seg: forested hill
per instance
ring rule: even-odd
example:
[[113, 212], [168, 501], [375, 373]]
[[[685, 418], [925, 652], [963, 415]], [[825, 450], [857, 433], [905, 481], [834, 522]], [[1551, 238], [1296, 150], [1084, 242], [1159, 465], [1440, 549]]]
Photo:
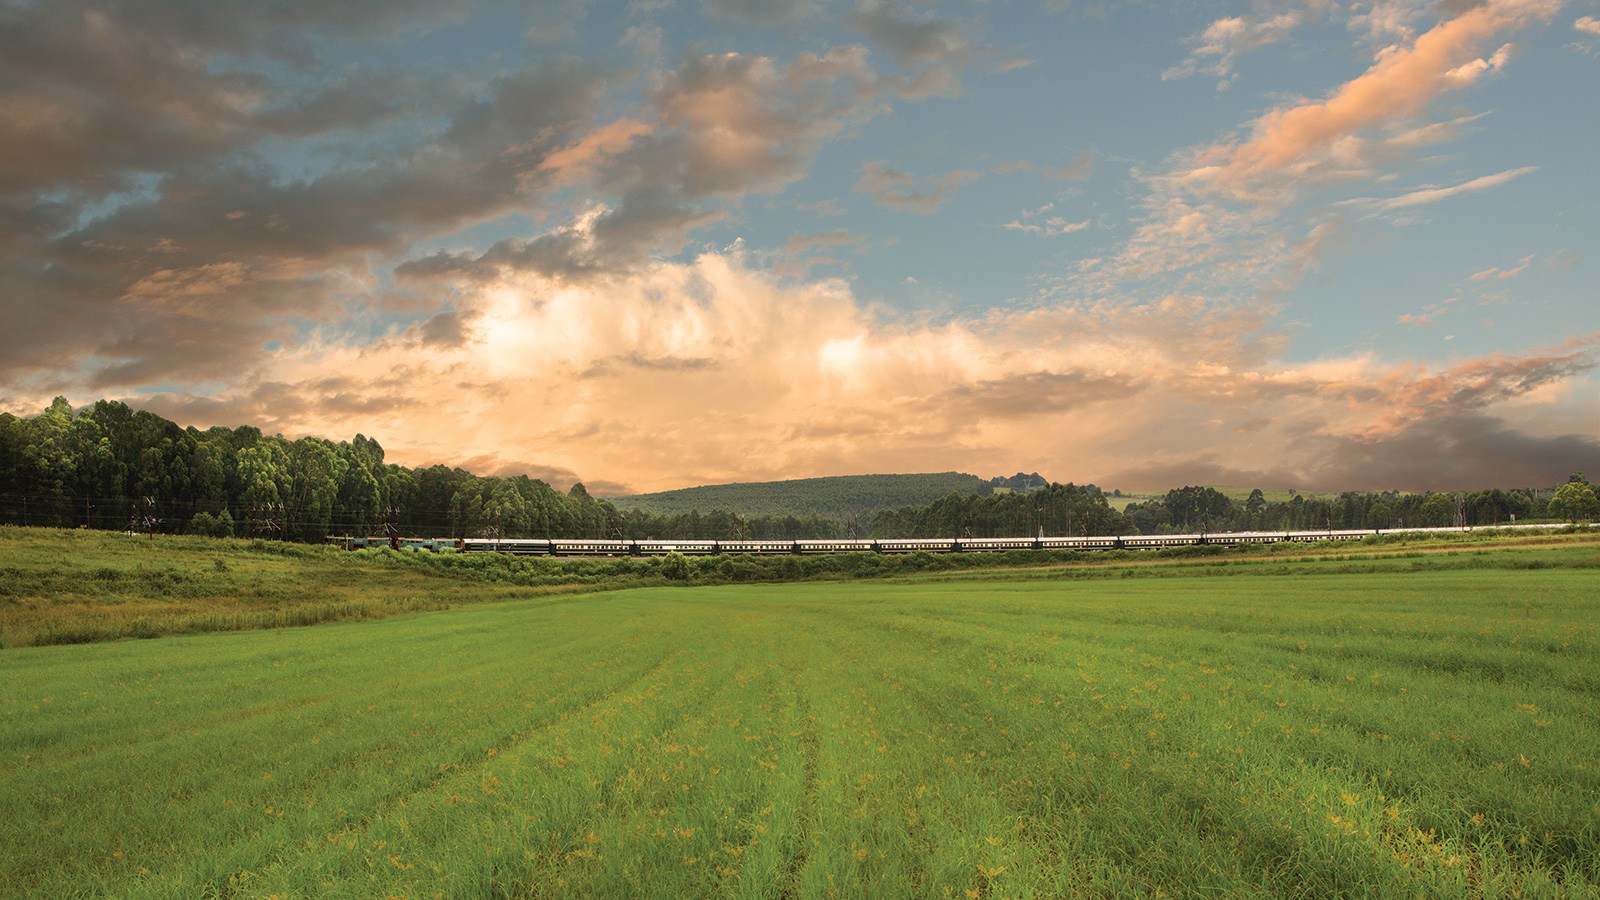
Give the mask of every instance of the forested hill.
[[950, 472], [929, 474], [873, 475], [821, 477], [772, 482], [714, 485], [613, 498], [609, 501], [621, 510], [638, 510], [665, 515], [719, 510], [745, 517], [776, 516], [823, 516], [845, 519], [853, 516], [865, 523], [877, 510], [926, 505], [951, 494], [980, 495], [992, 493], [991, 484], [970, 474]]

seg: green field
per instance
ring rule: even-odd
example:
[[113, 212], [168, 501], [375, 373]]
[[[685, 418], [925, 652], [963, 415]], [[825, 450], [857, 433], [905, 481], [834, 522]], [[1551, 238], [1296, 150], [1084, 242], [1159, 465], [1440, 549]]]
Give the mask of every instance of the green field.
[[1084, 578], [1046, 569], [1003, 579], [955, 572], [921, 581], [652, 588], [473, 605], [364, 622], [0, 651], [0, 895], [48, 897], [949, 896], [1600, 896], [1600, 547], [1590, 540], [1513, 548], [1130, 566]]

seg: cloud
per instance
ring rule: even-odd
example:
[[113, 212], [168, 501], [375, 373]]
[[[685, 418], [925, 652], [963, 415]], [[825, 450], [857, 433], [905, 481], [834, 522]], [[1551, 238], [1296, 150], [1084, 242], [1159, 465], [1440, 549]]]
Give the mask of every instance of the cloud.
[[1282, 202], [1284, 195], [1300, 191], [1306, 183], [1343, 181], [1370, 170], [1375, 157], [1391, 150], [1391, 141], [1408, 133], [1402, 126], [1421, 115], [1439, 95], [1465, 87], [1503, 63], [1509, 52], [1503, 47], [1487, 60], [1479, 59], [1480, 46], [1498, 35], [1551, 17], [1561, 5], [1553, 0], [1492, 0], [1470, 7], [1419, 36], [1408, 45], [1386, 47], [1366, 71], [1320, 100], [1307, 100], [1277, 108], [1256, 119], [1247, 139], [1214, 144], [1191, 153], [1172, 177], [1189, 189], [1252, 202]]
[[1352, 30], [1365, 32], [1368, 39], [1378, 46], [1388, 46], [1397, 41], [1408, 42], [1415, 38], [1415, 23], [1429, 11], [1430, 3], [1426, 0], [1370, 0], [1370, 2], [1353, 7], [1349, 26]]
[[[209, 60], [230, 40], [196, 25], [216, 46], [178, 46], [178, 38], [90, 11], [58, 12], [52, 7], [0, 31], [0, 70], [21, 74], [0, 92], [0, 155], [0, 274], [7, 279], [9, 328], [0, 337], [0, 377], [18, 381], [80, 362], [100, 387], [220, 379], [270, 347], [331, 327], [370, 331], [366, 320], [439, 308], [425, 293], [462, 275], [483, 279], [516, 267], [572, 279], [623, 270], [683, 248], [691, 231], [716, 220], [747, 194], [774, 191], [802, 176], [825, 141], [880, 111], [878, 98], [893, 87], [868, 64], [864, 47], [801, 54], [787, 62], [735, 54], [689, 54], [678, 68], [654, 74], [642, 110], [600, 120], [601, 99], [614, 77], [597, 63], [554, 54], [481, 80], [359, 73], [327, 78], [319, 60], [293, 60], [307, 77], [278, 82], [214, 72]], [[598, 198], [566, 225], [478, 250], [450, 249], [404, 263], [414, 246], [513, 213], [545, 216], [549, 199], [559, 191], [582, 191]], [[287, 172], [260, 149], [280, 137], [311, 141], [305, 172]], [[387, 288], [381, 267], [397, 263], [398, 289]], [[350, 28], [377, 22], [350, 11]]]
[[1476, 272], [1468, 278], [1472, 281], [1489, 281], [1503, 282], [1515, 278], [1521, 274], [1528, 268], [1535, 256], [1530, 255], [1522, 258], [1517, 266], [1507, 269], [1503, 269], [1499, 267], [1494, 267]]
[[1092, 176], [1095, 165], [1095, 158], [1092, 154], [1086, 152], [1075, 155], [1066, 165], [1056, 167], [1037, 165], [1031, 162], [1018, 160], [1007, 160], [991, 166], [990, 171], [995, 174], [1005, 174], [1018, 171], [1039, 173], [1050, 179], [1066, 181], [1082, 181]]
[[[707, 253], [688, 263], [661, 262], [576, 283], [516, 268], [454, 286], [456, 309], [372, 343], [327, 337], [282, 349], [214, 399], [164, 395], [144, 402], [187, 423], [254, 422], [283, 433], [376, 434], [397, 462], [518, 459], [497, 469], [626, 479], [616, 490], [882, 470], [991, 470], [1004, 464], [1120, 487], [1165, 487], [1210, 472], [1272, 478], [1266, 486], [1415, 488], [1553, 482], [1569, 472], [1572, 455], [1595, 443], [1546, 424], [1512, 424], [1531, 404], [1565, 396], [1574, 427], [1600, 413], [1593, 388], [1600, 334], [1517, 355], [1497, 355], [1435, 367], [1361, 357], [1291, 363], [1268, 312], [1200, 296], [1171, 295], [1148, 303], [1077, 303], [935, 321], [868, 308], [839, 279], [779, 280], [732, 253]], [[1448, 435], [1468, 458], [1439, 461], [1432, 472], [1418, 461], [1423, 435]], [[1531, 454], [1508, 465], [1490, 451], [1507, 445]], [[1369, 467], [1348, 466], [1329, 447], [1346, 448]], [[1129, 446], [1150, 462], [1130, 467]], [[1475, 428], [1494, 441], [1469, 445]], [[1408, 454], [1381, 465], [1384, 450]]]
[[1001, 225], [1004, 229], [1045, 236], [1060, 236], [1088, 229], [1090, 225], [1089, 219], [1071, 223], [1063, 216], [1053, 216], [1037, 221], [1026, 221], [1019, 219]]
[[1416, 422], [1395, 433], [1369, 438], [1348, 435], [1330, 436], [1320, 459], [1311, 469], [1315, 483], [1344, 485], [1345, 489], [1385, 489], [1393, 485], [1405, 485], [1412, 490], [1461, 491], [1493, 484], [1509, 487], [1544, 487], [1565, 480], [1556, 473], [1582, 470], [1600, 456], [1600, 441], [1579, 433], [1536, 435], [1516, 430], [1497, 417], [1467, 415]]
[[1592, 16], [1583, 16], [1575, 21], [1573, 27], [1579, 31], [1591, 35], [1600, 36], [1600, 20]]
[[[846, 280], [811, 275], [835, 253], [846, 270], [883, 239], [841, 228], [801, 233], [752, 251], [718, 233], [719, 251], [695, 247], [696, 232], [716, 222], [741, 227], [755, 202], [821, 174], [818, 158], [905, 97], [955, 94], [968, 67], [997, 57], [979, 44], [976, 27], [867, 0], [845, 22], [867, 46], [819, 46], [789, 56], [726, 52], [712, 41], [664, 58], [660, 30], [642, 25], [608, 55], [564, 55], [541, 37], [535, 63], [495, 58], [448, 70], [370, 68], [372, 34], [417, 45], [466, 14], [457, 4], [286, 1], [262, 6], [62, 3], [11, 5], [0, 17], [0, 277], [6, 285], [0, 368], [6, 394], [33, 408], [57, 393], [124, 396], [188, 424], [249, 423], [289, 434], [374, 434], [404, 463], [465, 462], [491, 472], [617, 479], [606, 490], [884, 470], [1034, 471], [1102, 483], [1190, 473], [1293, 480], [1296, 487], [1350, 487], [1338, 477], [1502, 484], [1491, 449], [1520, 452], [1517, 478], [1558, 480], [1597, 414], [1595, 335], [1545, 349], [1430, 365], [1365, 357], [1295, 360], [1281, 302], [1351, 228], [1351, 210], [1411, 208], [1520, 179], [1530, 167], [1338, 207], [1318, 194], [1353, 179], [1397, 176], [1405, 163], [1466, 132], [1476, 115], [1429, 121], [1432, 104], [1506, 67], [1512, 31], [1555, 13], [1552, 2], [1370, 3], [1360, 28], [1389, 42], [1362, 74], [1320, 98], [1284, 102], [1231, 135], [1132, 173], [1141, 195], [1125, 228], [1114, 213], [1073, 243], [1128, 233], [1122, 246], [1095, 247], [1019, 309], [914, 314], [864, 302]], [[979, 172], [908, 173], [871, 159], [855, 187], [889, 209], [932, 213]], [[1289, 39], [1288, 6], [1267, 4], [1194, 44], [1196, 64], [1228, 72], [1249, 49]], [[823, 7], [708, 0], [706, 14], [748, 22], [795, 21]], [[1044, 236], [1086, 231], [1091, 222], [1041, 204], [996, 227]], [[1073, 181], [1090, 177], [1097, 159], [1069, 151], [1029, 171]], [[1418, 462], [1430, 438], [1460, 453], [1430, 476]], [[567, 34], [582, 4], [544, 4], [555, 34]], [[1532, 258], [1479, 271], [1485, 285], [1521, 273]], [[783, 196], [771, 208], [838, 212], [838, 199], [802, 206]], [[1447, 312], [1438, 303], [1407, 315], [1419, 327]], [[1330, 450], [1345, 449], [1366, 468], [1348, 468]], [[1130, 468], [1130, 446], [1151, 462]]]
[[554, 173], [557, 183], [564, 184], [581, 180], [590, 174], [596, 165], [603, 159], [624, 150], [636, 139], [649, 135], [654, 129], [647, 123], [624, 118], [592, 131], [570, 146], [549, 154], [539, 165], [539, 170]]
[[876, 204], [892, 209], [927, 214], [935, 213], [949, 198], [949, 193], [952, 189], [980, 178], [982, 173], [971, 170], [956, 170], [919, 183], [913, 176], [890, 167], [884, 161], [867, 161], [862, 168], [863, 174], [853, 189], [870, 195]]
[[1570, 269], [1576, 267], [1584, 261], [1584, 256], [1581, 252], [1568, 248], [1563, 248], [1550, 254], [1546, 257], [1544, 265], [1549, 269], [1558, 270]]
[[1462, 194], [1491, 189], [1505, 184], [1515, 179], [1538, 171], [1538, 167], [1528, 166], [1479, 177], [1453, 186], [1421, 189], [1398, 196], [1384, 199], [1358, 198], [1342, 202], [1383, 210], [1394, 210], [1446, 200]]
[[[302, 88], [209, 70], [217, 47], [178, 46], [176, 34], [147, 33], [148, 21], [111, 21], [98, 11], [79, 11], [67, 22], [46, 21], [27, 53], [0, 56], [24, 86], [4, 96], [62, 97], [76, 104], [52, 136], [78, 149], [56, 151], [45, 141], [23, 140], [39, 160], [13, 158], [0, 179], [0, 270], [8, 280], [7, 314], [20, 310], [23, 329], [0, 338], [0, 377], [23, 380], [38, 372], [84, 365], [88, 382], [108, 389], [150, 382], [198, 382], [227, 376], [275, 342], [295, 340], [325, 322], [373, 308], [400, 314], [426, 303], [384, 287], [372, 270], [373, 257], [401, 253], [414, 242], [532, 203], [553, 185], [544, 159], [583, 144], [603, 80], [590, 63], [557, 56], [484, 82], [411, 92], [414, 82], [402, 77], [387, 84], [391, 96], [412, 98], [363, 118], [346, 116], [382, 87], [366, 75], [335, 78], [301, 102]], [[385, 116], [417, 114], [416, 102], [442, 125], [437, 137], [413, 138], [378, 155], [349, 153], [338, 142], [350, 128], [372, 128]], [[332, 142], [335, 149], [303, 174], [289, 174], [257, 151], [263, 142], [310, 132]]]
[[1047, 177], [1060, 180], [1084, 180], [1089, 178], [1093, 173], [1095, 162], [1094, 155], [1087, 153], [1080, 153], [1064, 166], [1053, 168], [1046, 168], [1042, 170]]
[[1263, 16], [1235, 16], [1216, 19], [1201, 32], [1186, 39], [1193, 47], [1190, 56], [1162, 73], [1162, 80], [1182, 78], [1202, 73], [1226, 79], [1230, 76], [1238, 59], [1249, 52], [1286, 40], [1291, 33], [1313, 16], [1320, 16], [1326, 3], [1313, 3], [1306, 7], [1291, 9]]
[[1419, 313], [1411, 313], [1403, 314], [1398, 317], [1398, 322], [1416, 327], [1429, 327], [1454, 304], [1459, 302], [1460, 297], [1450, 297], [1437, 303], [1431, 304]]
[[793, 253], [803, 252], [820, 247], [841, 246], [857, 246], [865, 242], [866, 238], [851, 233], [845, 229], [834, 229], [817, 234], [798, 234], [791, 237], [785, 244], [785, 251]]
[[951, 21], [928, 17], [915, 18], [904, 14], [899, 6], [882, 0], [860, 0], [850, 21], [871, 39], [887, 48], [896, 61], [909, 75], [896, 81], [897, 92], [906, 97], [951, 96], [960, 92], [960, 72], [983, 52], [964, 27]]

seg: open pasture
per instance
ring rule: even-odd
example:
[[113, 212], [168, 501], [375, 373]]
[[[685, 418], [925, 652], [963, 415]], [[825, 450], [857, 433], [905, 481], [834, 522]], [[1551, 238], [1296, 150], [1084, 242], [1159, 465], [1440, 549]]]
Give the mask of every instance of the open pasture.
[[1457, 567], [1343, 571], [1338, 560], [1288, 575], [1240, 566], [1170, 577], [653, 588], [503, 603], [311, 628], [4, 650], [0, 661], [0, 884], [7, 895], [50, 897], [943, 896], [1596, 896], [1600, 883], [1600, 594], [1593, 546], [1500, 554], [1482, 554]]

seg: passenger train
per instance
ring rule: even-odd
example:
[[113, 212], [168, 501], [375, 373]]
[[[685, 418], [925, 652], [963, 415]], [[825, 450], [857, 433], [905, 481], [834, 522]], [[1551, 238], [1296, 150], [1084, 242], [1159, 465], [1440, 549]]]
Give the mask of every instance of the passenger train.
[[[1377, 535], [1470, 532], [1472, 527], [1419, 528], [1207, 533], [1203, 534], [1004, 538], [742, 540], [593, 540], [550, 538], [404, 538], [329, 536], [328, 541], [348, 549], [395, 546], [401, 549], [452, 550], [463, 552], [490, 552], [526, 556], [589, 557], [656, 556], [674, 553], [697, 556], [734, 554], [793, 555], [862, 552], [886, 554], [1000, 552], [1018, 550], [1099, 550], [1154, 549], [1200, 545], [1236, 546], [1245, 544], [1298, 543], [1357, 540]], [[1550, 528], [1546, 525], [1512, 525], [1499, 528]]]

